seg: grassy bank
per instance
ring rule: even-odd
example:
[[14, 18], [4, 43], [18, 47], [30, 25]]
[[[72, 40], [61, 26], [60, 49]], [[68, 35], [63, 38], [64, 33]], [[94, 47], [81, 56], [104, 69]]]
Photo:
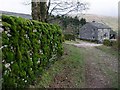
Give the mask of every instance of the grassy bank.
[[[57, 61], [47, 70], [46, 71], [42, 76], [42, 78], [39, 78], [38, 81], [39, 81], [38, 85], [35, 86], [38, 87], [54, 87], [57, 82], [56, 78], [60, 80], [57, 80], [62, 82], [64, 83], [62, 84], [64, 85], [59, 87], [63, 87], [65, 88], [74, 87], [83, 87], [84, 85], [85, 78], [84, 77], [84, 63], [82, 55], [80, 52], [80, 49], [75, 47], [71, 45], [64, 44], [64, 55]], [[64, 79], [69, 79], [68, 82], [64, 82], [65, 80]], [[62, 79], [60, 79], [61, 77]]]
[[[110, 62], [107, 66], [107, 64], [103, 63], [105, 64], [98, 64], [101, 66], [99, 67], [102, 67], [103, 72], [107, 72], [105, 73], [107, 77], [108, 76], [111, 81], [112, 85], [112, 88], [118, 88], [118, 82], [117, 84], [118, 80], [118, 72], [115, 71], [111, 69], [108, 65], [111, 65], [110, 64]], [[120, 54], [120, 52], [117, 52], [119, 51], [114, 49], [114, 48], [102, 45], [103, 46], [95, 47], [98, 49], [110, 55], [112, 56], [110, 57], [114, 57], [118, 58], [118, 54]], [[102, 60], [98, 60], [99, 62], [100, 63], [102, 62]], [[114, 60], [113, 63], [115, 63]], [[112, 61], [112, 60], [111, 59], [111, 61]], [[105, 61], [104, 60], [104, 62], [105, 62]]]
[[116, 57], [118, 57], [118, 52], [119, 54], [118, 50], [114, 49], [114, 48], [103, 45], [102, 46], [98, 46], [95, 48], [102, 50], [102, 51], [112, 55]]

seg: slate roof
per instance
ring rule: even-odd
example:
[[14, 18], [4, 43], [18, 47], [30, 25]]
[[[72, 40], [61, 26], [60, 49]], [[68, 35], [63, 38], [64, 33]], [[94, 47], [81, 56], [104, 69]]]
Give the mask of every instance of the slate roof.
[[4, 11], [0, 11], [0, 14], [10, 15], [15, 16], [17, 16], [28, 19], [32, 19], [31, 15], [27, 14], [19, 13], [12, 12]]
[[89, 22], [87, 23], [99, 29], [111, 29], [109, 26], [101, 23], [95, 22]]

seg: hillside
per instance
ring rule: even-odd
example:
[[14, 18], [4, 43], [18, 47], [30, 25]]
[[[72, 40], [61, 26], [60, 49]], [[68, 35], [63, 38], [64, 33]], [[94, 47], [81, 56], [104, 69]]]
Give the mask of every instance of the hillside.
[[[24, 14], [24, 13], [16, 13], [16, 12], [2, 11], [0, 10], [0, 14], [2, 13], [3, 14], [5, 15], [19, 16], [19, 17], [26, 18], [26, 19], [32, 19], [31, 15], [28, 14]], [[1, 16], [1, 15], [0, 16]]]
[[80, 16], [86, 19], [88, 23], [89, 22], [90, 22], [94, 20], [95, 21], [105, 23], [105, 24], [110, 26], [114, 31], [118, 32], [118, 21], [117, 17], [103, 16], [94, 15], [90, 14], [85, 15], [82, 16]]

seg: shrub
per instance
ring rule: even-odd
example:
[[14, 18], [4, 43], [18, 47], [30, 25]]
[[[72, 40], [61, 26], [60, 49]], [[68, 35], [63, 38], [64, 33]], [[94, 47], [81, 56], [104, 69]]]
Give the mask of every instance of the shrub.
[[106, 38], [103, 42], [103, 44], [107, 46], [111, 46], [111, 41], [107, 39]]
[[111, 41], [111, 45], [114, 49], [118, 49], [118, 41]]
[[36, 79], [37, 76], [41, 75], [45, 68], [56, 60], [51, 58], [56, 57], [63, 55], [62, 38], [62, 33], [60, 29], [57, 25], [53, 25], [36, 21], [32, 20], [32, 21], [18, 17], [11, 16], [7, 16], [3, 15], [2, 18], [3, 23], [3, 27], [4, 31], [2, 33], [2, 65], [3, 69], [2, 73], [3, 79], [3, 88], [18, 87], [26, 87], [30, 85], [35, 83]]
[[74, 40], [75, 42], [75, 35], [71, 34], [64, 34], [65, 41], [66, 40]]

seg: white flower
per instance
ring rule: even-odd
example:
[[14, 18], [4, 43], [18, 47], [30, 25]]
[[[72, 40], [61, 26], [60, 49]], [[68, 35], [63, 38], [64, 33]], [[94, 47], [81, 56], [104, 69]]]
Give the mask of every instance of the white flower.
[[25, 80], [23, 79], [22, 79], [23, 81]]
[[13, 49], [13, 47], [10, 48]]
[[7, 70], [3, 73], [6, 75], [7, 74]]
[[40, 63], [40, 57], [37, 62], [37, 64]]
[[38, 42], [40, 43], [42, 41], [39, 40]]
[[2, 60], [2, 62], [5, 62], [5, 60]]
[[29, 23], [33, 25], [33, 23], [31, 22]]
[[6, 34], [9, 32], [5, 31], [5, 35]]
[[7, 34], [8, 37], [11, 37], [13, 35]]
[[34, 31], [33, 29], [33, 32], [37, 32], [36, 28]]
[[6, 66], [4, 67], [9, 68], [10, 67], [10, 63], [8, 63], [4, 65]]
[[27, 82], [27, 80], [24, 81]]
[[42, 53], [42, 50], [40, 50], [40, 53]]
[[4, 45], [4, 47], [7, 47], [9, 45]]
[[27, 38], [28, 38], [28, 35], [27, 34], [23, 35]]
[[11, 70], [11, 68], [7, 68], [9, 69], [10, 72]]
[[0, 49], [4, 48], [4, 46], [1, 46]]
[[29, 53], [30, 57], [32, 54], [32, 52], [30, 50]]
[[10, 63], [13, 64], [13, 61]]

